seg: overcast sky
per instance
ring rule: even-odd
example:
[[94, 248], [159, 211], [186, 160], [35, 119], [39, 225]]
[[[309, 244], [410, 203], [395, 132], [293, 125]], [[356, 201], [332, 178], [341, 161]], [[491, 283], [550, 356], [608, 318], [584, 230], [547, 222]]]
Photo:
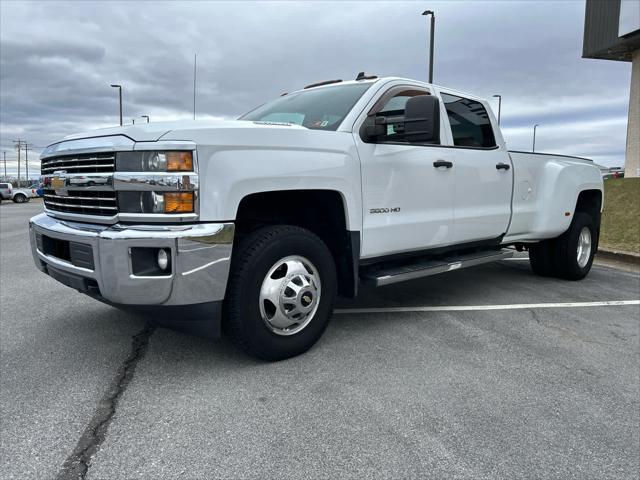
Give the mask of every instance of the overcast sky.
[[[38, 150], [68, 134], [118, 124], [117, 90], [108, 87], [112, 82], [124, 85], [124, 123], [150, 114], [152, 122], [192, 117], [193, 55], [198, 54], [197, 118], [233, 118], [273, 97], [316, 81], [335, 78], [352, 79], [362, 70], [379, 75], [427, 79], [427, 19], [419, 14], [426, 8], [435, 10], [437, 19], [434, 83], [483, 96], [503, 95], [502, 127], [510, 149], [531, 150], [532, 125], [538, 122], [537, 150], [586, 157], [607, 165], [623, 165], [631, 63], [581, 59], [585, 1], [450, 1], [407, 2], [170, 2], [164, 1], [36, 2], [0, 1], [1, 79], [0, 145], [10, 160], [17, 157], [11, 140], [19, 138], [34, 144], [32, 170], [38, 170]], [[15, 162], [9, 162], [8, 170], [15, 170]]]

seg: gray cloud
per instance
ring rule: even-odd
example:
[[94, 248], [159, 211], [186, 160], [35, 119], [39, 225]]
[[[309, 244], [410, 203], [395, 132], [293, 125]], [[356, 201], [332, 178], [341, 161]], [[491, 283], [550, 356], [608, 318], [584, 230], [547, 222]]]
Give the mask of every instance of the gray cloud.
[[[329, 78], [353, 78], [358, 71], [422, 79], [426, 77], [426, 18], [419, 16], [425, 4], [414, 2], [0, 2], [0, 145], [14, 158], [11, 140], [19, 137], [41, 147], [70, 133], [117, 123], [117, 93], [108, 84], [123, 84], [125, 121], [146, 114], [158, 121], [191, 116], [193, 53], [198, 53], [198, 111], [200, 116], [234, 117], [269, 99], [312, 82]], [[503, 125], [510, 148], [530, 149], [531, 124], [540, 123], [538, 143], [541, 149], [593, 157], [608, 164], [623, 164], [630, 71], [630, 64], [581, 59], [584, 2], [457, 2], [429, 2], [437, 14], [435, 83], [489, 97], [495, 93], [503, 94]]]

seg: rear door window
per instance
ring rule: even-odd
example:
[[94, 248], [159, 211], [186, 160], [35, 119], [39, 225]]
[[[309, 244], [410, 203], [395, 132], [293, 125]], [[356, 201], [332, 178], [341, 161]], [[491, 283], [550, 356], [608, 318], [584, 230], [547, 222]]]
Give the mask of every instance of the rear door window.
[[441, 93], [441, 95], [448, 117], [455, 146], [469, 147], [474, 148], [492, 148], [496, 146], [495, 138], [491, 123], [487, 112], [485, 108], [480, 102], [473, 100], [445, 93]]

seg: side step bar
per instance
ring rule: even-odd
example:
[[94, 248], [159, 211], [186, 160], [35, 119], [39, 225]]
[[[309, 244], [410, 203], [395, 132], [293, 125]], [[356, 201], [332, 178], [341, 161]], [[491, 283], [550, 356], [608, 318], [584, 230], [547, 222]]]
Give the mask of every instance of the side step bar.
[[478, 265], [512, 257], [515, 251], [508, 249], [503, 249], [498, 251], [480, 252], [453, 257], [448, 257], [437, 260], [422, 260], [418, 262], [364, 273], [361, 277], [364, 283], [378, 287], [429, 276]]

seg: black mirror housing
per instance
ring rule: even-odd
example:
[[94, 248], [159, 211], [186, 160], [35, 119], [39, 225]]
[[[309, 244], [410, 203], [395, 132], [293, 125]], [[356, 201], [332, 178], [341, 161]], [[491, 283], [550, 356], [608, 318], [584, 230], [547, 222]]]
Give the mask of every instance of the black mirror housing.
[[364, 135], [368, 141], [375, 141], [378, 137], [386, 135], [387, 131], [386, 123], [384, 118], [379, 117], [375, 117], [373, 123], [366, 125], [364, 131]]
[[405, 109], [405, 128], [404, 135], [411, 143], [440, 143], [440, 111], [438, 98], [432, 95], [421, 95], [410, 98], [407, 102]]

